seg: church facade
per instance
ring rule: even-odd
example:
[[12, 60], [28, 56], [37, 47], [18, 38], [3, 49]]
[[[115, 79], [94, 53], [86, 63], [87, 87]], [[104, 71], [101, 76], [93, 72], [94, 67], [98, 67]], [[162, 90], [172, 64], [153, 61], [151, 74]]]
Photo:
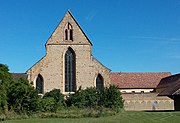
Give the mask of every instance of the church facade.
[[93, 87], [102, 88], [110, 84], [110, 70], [98, 61], [92, 54], [92, 44], [79, 25], [75, 19], [69, 11], [68, 11], [60, 23], [47, 41], [45, 45], [46, 49], [46, 55], [29, 69], [26, 71], [28, 80], [32, 82], [35, 87], [39, 88], [41, 94], [43, 94], [55, 88], [60, 89], [62, 93], [66, 94], [68, 93], [75, 92], [78, 88], [82, 88]]
[[100, 89], [109, 85], [113, 84], [118, 87], [119, 91], [121, 91], [124, 100], [125, 110], [174, 110], [174, 101], [167, 96], [156, 96], [160, 93], [156, 91], [157, 86], [163, 78], [171, 76], [171, 73], [167, 72], [155, 72], [151, 73], [147, 72], [135, 73], [131, 72], [127, 73], [123, 72], [113, 72], [105, 66], [98, 61], [92, 54], [92, 44], [79, 25], [75, 19], [72, 15], [70, 11], [68, 11], [57, 27], [47, 41], [45, 45], [46, 49], [46, 55], [36, 63], [32, 67], [27, 70], [25, 74], [14, 74], [14, 78], [18, 78], [23, 75], [31, 82], [35, 88], [39, 88], [41, 95], [54, 89], [60, 89], [63, 94], [68, 94], [74, 92], [80, 88], [84, 89], [88, 87], [95, 87]]

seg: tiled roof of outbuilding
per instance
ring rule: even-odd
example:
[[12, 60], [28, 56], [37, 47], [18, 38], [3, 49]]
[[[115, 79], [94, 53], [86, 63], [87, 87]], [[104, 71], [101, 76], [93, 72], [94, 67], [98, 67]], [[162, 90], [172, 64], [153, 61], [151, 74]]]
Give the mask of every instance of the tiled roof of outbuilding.
[[26, 78], [27, 80], [27, 74], [25, 73], [12, 73], [12, 75], [14, 79], [18, 79], [22, 77], [22, 78]]
[[116, 85], [120, 88], [135, 88], [133, 89], [138, 88], [156, 88], [159, 83], [161, 80], [163, 78], [171, 75], [171, 73], [169, 72], [144, 72], [140, 73], [132, 72], [112, 72], [110, 75], [111, 80], [112, 84]]
[[157, 89], [161, 90], [161, 93], [160, 91], [159, 96], [167, 96], [174, 95], [178, 94], [179, 96], [179, 92], [178, 92], [180, 88], [180, 74], [175, 74], [177, 75], [173, 75], [162, 79], [160, 83], [158, 84]]

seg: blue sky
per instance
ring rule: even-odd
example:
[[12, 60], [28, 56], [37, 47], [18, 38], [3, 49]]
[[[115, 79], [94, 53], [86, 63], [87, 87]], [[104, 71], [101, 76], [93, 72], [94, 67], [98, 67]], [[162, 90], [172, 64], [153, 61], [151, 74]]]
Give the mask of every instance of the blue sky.
[[0, 63], [7, 64], [9, 67], [11, 72], [24, 72], [45, 55], [45, 43], [63, 17], [69, 8], [75, 18], [93, 44], [93, 55], [106, 66], [115, 72], [169, 72], [175, 74], [180, 72], [180, 0], [104, 0], [17, 0], [0, 0]]

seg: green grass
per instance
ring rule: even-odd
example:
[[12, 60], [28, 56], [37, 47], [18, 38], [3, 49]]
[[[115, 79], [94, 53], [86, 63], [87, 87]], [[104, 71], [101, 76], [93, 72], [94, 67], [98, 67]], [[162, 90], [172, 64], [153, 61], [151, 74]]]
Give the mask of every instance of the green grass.
[[25, 119], [21, 120], [12, 120], [2, 121], [2, 123], [179, 123], [180, 121], [180, 112], [124, 112], [117, 114], [117, 115], [105, 117], [95, 118], [46, 118], [42, 119], [38, 118]]

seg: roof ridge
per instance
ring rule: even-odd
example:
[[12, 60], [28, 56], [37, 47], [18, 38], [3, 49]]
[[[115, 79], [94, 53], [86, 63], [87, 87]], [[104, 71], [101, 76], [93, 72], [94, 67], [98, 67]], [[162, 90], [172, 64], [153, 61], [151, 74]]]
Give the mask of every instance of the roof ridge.
[[111, 69], [110, 69], [104, 65], [92, 55], [92, 59], [93, 59], [99, 63], [104, 67], [111, 71]]
[[28, 74], [26, 72], [24, 73], [16, 73], [12, 72], [11, 74]]
[[110, 72], [113, 73], [170, 73], [171, 75], [171, 72]]

